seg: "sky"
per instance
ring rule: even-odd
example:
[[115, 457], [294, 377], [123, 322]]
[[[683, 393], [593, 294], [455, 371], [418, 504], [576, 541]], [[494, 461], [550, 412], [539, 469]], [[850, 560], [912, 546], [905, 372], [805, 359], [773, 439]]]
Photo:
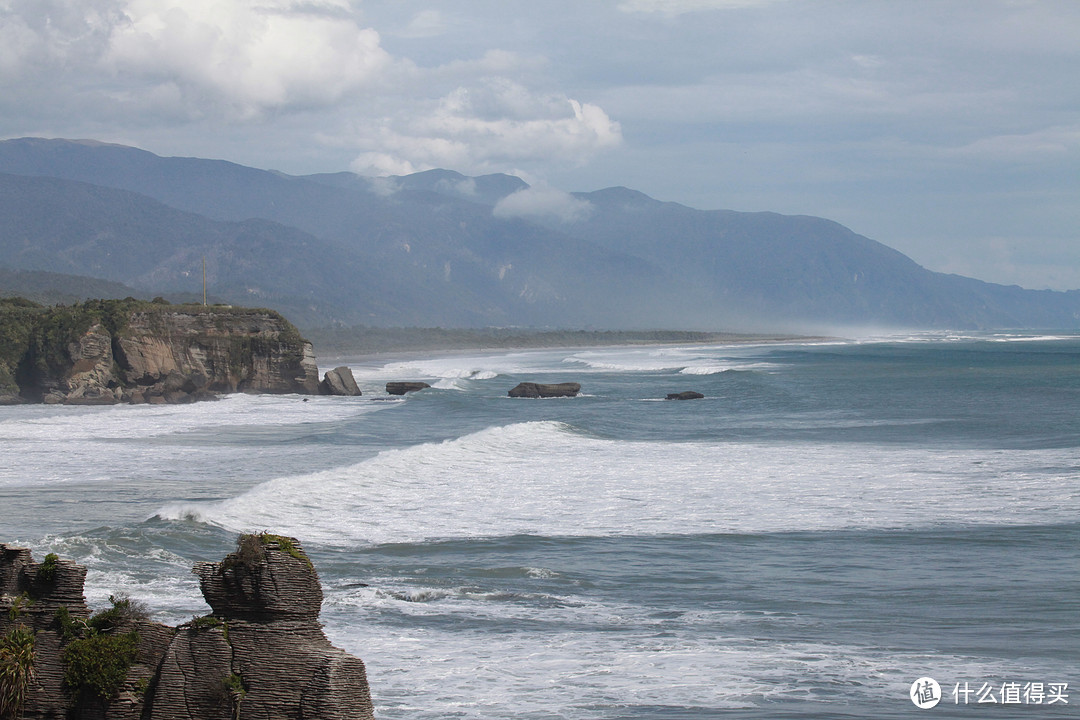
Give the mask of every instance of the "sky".
[[0, 0], [0, 137], [89, 138], [132, 145], [163, 155], [210, 157], [295, 174], [350, 170], [367, 175], [401, 174], [439, 167], [470, 174], [513, 173], [551, 194], [624, 186], [697, 208], [824, 216], [901, 251], [929, 269], [1037, 289], [1080, 289], [1080, 1], [1055, 0], [454, 0]]

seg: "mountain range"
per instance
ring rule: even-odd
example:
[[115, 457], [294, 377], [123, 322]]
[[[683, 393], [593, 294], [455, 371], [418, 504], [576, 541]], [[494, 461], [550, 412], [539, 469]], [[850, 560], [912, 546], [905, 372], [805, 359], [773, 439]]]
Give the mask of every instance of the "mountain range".
[[76, 287], [189, 299], [201, 295], [204, 260], [208, 291], [215, 301], [272, 307], [303, 327], [338, 325], [477, 327], [486, 326], [536, 326], [566, 328], [795, 329], [852, 326], [923, 328], [1080, 328], [1080, 292], [1033, 291], [929, 271], [898, 252], [828, 220], [806, 216], [697, 210], [621, 187], [569, 195], [503, 174], [470, 178], [451, 171], [435, 170], [400, 177], [368, 178], [349, 173], [292, 176], [216, 160], [164, 157], [135, 148], [98, 142], [25, 138], [0, 142], [0, 294], [31, 282], [42, 292], [77, 294]]

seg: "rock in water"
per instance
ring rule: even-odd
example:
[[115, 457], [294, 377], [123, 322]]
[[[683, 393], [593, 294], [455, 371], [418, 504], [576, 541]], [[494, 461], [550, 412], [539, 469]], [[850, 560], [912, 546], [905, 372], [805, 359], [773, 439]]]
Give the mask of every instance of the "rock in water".
[[431, 387], [428, 383], [415, 381], [404, 381], [402, 382], [390, 382], [386, 383], [386, 392], [391, 395], [399, 396]]
[[[198, 563], [194, 570], [213, 613], [174, 629], [147, 620], [126, 601], [114, 602], [113, 610], [90, 617], [82, 594], [86, 568], [50, 555], [43, 563], [35, 563], [26, 549], [0, 545], [0, 633], [5, 635], [20, 626], [34, 632], [34, 680], [29, 686], [23, 714], [26, 718], [92, 717], [102, 720], [230, 720], [241, 717], [305, 720], [311, 718], [373, 720], [374, 714], [363, 662], [330, 644], [317, 621], [323, 596], [317, 575], [297, 539], [266, 534], [240, 536], [236, 551], [218, 563]], [[123, 681], [105, 698], [91, 692], [74, 692], [64, 676], [71, 666], [69, 649], [89, 636], [85, 629], [113, 611], [108, 631], [94, 636], [104, 642], [125, 636], [134, 644]], [[66, 609], [74, 635], [65, 634], [61, 605]]]
[[528, 382], [523, 382], [507, 392], [510, 397], [542, 398], [553, 397], [575, 397], [580, 391], [580, 384], [571, 382], [552, 384], [544, 384]]
[[361, 396], [362, 392], [355, 381], [351, 369], [346, 366], [341, 366], [326, 372], [323, 380], [320, 384], [320, 392], [325, 395], [346, 396]]
[[672, 393], [667, 394], [666, 399], [669, 400], [681, 400], [702, 399], [705, 397], [702, 393], [694, 391], [682, 391], [684, 392]]

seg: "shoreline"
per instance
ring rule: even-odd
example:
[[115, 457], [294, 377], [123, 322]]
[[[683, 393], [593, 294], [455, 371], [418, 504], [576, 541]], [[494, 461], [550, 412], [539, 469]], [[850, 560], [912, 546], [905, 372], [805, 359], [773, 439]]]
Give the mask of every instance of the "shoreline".
[[340, 360], [363, 360], [390, 357], [413, 357], [435, 353], [490, 352], [615, 347], [637, 347], [689, 345], [746, 345], [836, 341], [841, 338], [833, 336], [772, 333], [671, 331], [593, 331], [589, 330], [553, 331], [524, 331], [516, 329], [463, 329], [457, 330], [406, 328], [351, 328], [339, 330], [331, 328], [316, 328], [301, 331], [314, 346], [319, 363]]

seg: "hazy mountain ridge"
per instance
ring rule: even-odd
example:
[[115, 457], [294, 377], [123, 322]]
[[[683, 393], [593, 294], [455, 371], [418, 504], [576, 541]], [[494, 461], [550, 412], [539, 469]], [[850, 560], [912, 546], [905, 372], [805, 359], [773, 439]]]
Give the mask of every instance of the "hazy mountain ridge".
[[306, 326], [333, 323], [378, 325], [519, 326], [710, 329], [835, 324], [924, 327], [1075, 327], [1080, 324], [1080, 293], [1035, 292], [931, 272], [896, 251], [828, 220], [805, 216], [696, 210], [620, 187], [572, 195], [580, 211], [573, 216], [495, 213], [502, 199], [529, 189], [520, 179], [500, 174], [471, 178], [446, 170], [375, 179], [340, 173], [296, 177], [215, 160], [159, 157], [144, 150], [84, 141], [23, 139], [0, 142], [0, 239], [6, 267], [84, 275], [120, 282], [152, 294], [196, 291], [200, 258], [206, 256], [211, 293], [230, 301], [268, 304]]

